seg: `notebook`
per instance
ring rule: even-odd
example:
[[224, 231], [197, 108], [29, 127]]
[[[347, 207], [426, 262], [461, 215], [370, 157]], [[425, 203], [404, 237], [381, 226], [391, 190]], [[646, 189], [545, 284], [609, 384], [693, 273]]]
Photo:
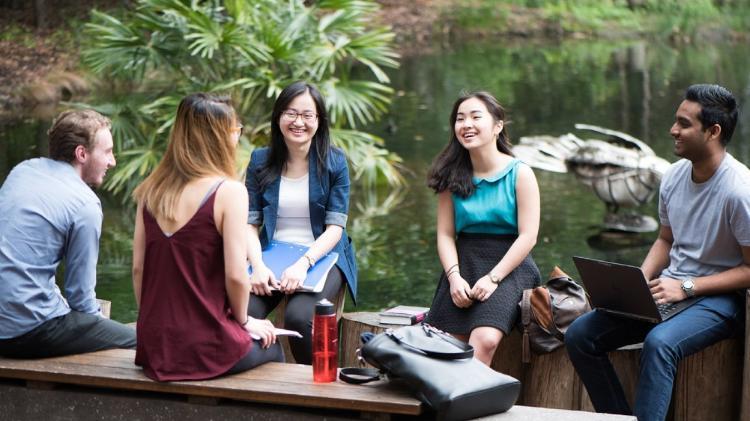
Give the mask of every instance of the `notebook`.
[[657, 305], [652, 296], [646, 279], [640, 267], [575, 256], [573, 259], [590, 299], [592, 306], [607, 312], [627, 317], [658, 323], [670, 318], [687, 308], [701, 298], [698, 297], [690, 298], [679, 302], [663, 305]]
[[382, 324], [411, 325], [423, 321], [429, 311], [429, 307], [423, 307], [399, 305], [398, 306], [387, 309], [379, 313], [379, 323]]
[[[281, 275], [285, 269], [300, 259], [309, 248], [305, 246], [284, 242], [276, 241], [272, 241], [262, 253], [262, 259], [265, 264], [274, 274], [277, 280], [281, 280]], [[299, 289], [300, 291], [317, 293], [322, 291], [329, 272], [338, 260], [338, 253], [334, 252], [330, 252], [316, 261], [315, 265], [308, 270], [306, 278]], [[252, 266], [248, 266], [248, 273], [252, 274]]]

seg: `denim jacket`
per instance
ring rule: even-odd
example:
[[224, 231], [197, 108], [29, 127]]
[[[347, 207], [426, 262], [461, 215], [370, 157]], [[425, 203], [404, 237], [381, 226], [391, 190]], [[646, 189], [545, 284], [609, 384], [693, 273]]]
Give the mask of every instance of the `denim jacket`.
[[[315, 148], [313, 145], [309, 152], [309, 208], [313, 237], [317, 239], [325, 230], [326, 225], [338, 225], [344, 228], [341, 239], [332, 250], [340, 254], [336, 264], [342, 272], [348, 285], [352, 298], [356, 303], [357, 283], [357, 269], [354, 248], [345, 228], [348, 217], [350, 180], [346, 158], [342, 151], [336, 148], [331, 148], [326, 169], [324, 174], [318, 174]], [[260, 148], [253, 151], [247, 170], [246, 185], [250, 200], [248, 224], [261, 225], [260, 238], [262, 248], [265, 248], [272, 239], [275, 232], [278, 208], [280, 185], [280, 178], [276, 179], [261, 192], [259, 184], [259, 172], [269, 155], [269, 148]]]

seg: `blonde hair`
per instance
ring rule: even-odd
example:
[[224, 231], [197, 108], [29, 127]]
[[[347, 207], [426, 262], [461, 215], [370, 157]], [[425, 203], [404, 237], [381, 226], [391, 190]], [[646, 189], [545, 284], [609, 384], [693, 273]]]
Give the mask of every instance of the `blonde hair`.
[[88, 109], [82, 110], [68, 110], [61, 113], [56, 117], [47, 133], [49, 141], [49, 155], [51, 159], [68, 162], [72, 162], [75, 157], [75, 149], [80, 145], [90, 151], [94, 146], [94, 140], [97, 132], [104, 128], [111, 129], [111, 124], [110, 120], [94, 110]]
[[234, 127], [237, 123], [235, 112], [228, 97], [204, 93], [196, 93], [187, 96], [180, 102], [164, 156], [156, 168], [133, 192], [134, 199], [145, 206], [153, 216], [174, 220], [176, 202], [187, 183], [195, 179], [211, 175], [221, 175], [232, 179], [235, 175], [235, 152], [236, 148], [231, 139]]

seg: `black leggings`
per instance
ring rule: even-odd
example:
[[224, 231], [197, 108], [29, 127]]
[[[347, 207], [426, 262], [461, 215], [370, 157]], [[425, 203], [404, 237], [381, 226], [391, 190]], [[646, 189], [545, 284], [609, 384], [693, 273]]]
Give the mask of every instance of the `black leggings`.
[[284, 362], [284, 356], [280, 344], [277, 342], [267, 349], [262, 348], [262, 342], [259, 340], [253, 340], [252, 346], [249, 352], [229, 370], [224, 374], [234, 374], [243, 372], [268, 362]]
[[[343, 276], [339, 268], [334, 265], [327, 277], [323, 290], [319, 293], [298, 292], [289, 296], [284, 317], [285, 324], [284, 328], [297, 331], [302, 334], [303, 338], [289, 337], [289, 344], [296, 363], [310, 365], [312, 361], [312, 321], [314, 313], [315, 303], [325, 298], [333, 303], [341, 288], [343, 281]], [[265, 318], [280, 303], [284, 296], [281, 292], [276, 291], [270, 296], [259, 296], [251, 294], [248, 313], [252, 318]]]

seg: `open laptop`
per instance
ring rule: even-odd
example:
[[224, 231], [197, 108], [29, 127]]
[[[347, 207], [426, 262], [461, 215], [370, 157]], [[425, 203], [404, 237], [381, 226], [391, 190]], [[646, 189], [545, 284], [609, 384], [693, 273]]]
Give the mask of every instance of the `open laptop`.
[[688, 307], [700, 299], [699, 297], [690, 298], [676, 303], [657, 305], [652, 296], [646, 279], [640, 267], [575, 256], [573, 259], [589, 296], [592, 307], [611, 313], [631, 318], [657, 323], [667, 320]]

